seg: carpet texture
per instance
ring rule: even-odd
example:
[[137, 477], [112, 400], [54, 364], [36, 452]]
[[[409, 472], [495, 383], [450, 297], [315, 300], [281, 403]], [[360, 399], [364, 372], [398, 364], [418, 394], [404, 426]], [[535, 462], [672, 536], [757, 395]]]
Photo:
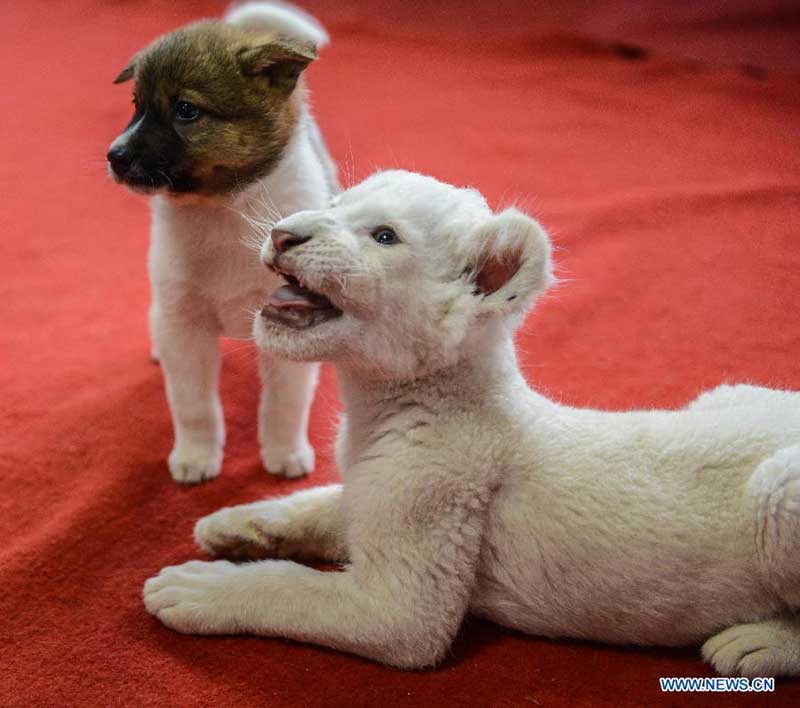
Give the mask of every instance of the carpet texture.
[[[69, 1], [0, 3], [0, 178], [3, 205], [0, 211], [0, 390], [3, 414], [0, 426], [0, 706], [563, 706], [800, 705], [800, 682], [781, 681], [772, 697], [662, 695], [658, 676], [710, 676], [695, 650], [643, 650], [530, 638], [469, 618], [444, 666], [434, 672], [404, 673], [324, 649], [275, 639], [180, 637], [149, 616], [139, 600], [142, 582], [163, 566], [202, 556], [190, 540], [193, 522], [217, 508], [336, 479], [330, 453], [337, 402], [333, 372], [326, 370], [313, 408], [311, 438], [318, 451], [318, 469], [310, 479], [295, 483], [268, 476], [259, 466], [255, 427], [258, 390], [253, 349], [246, 342], [225, 342], [222, 383], [229, 440], [222, 477], [196, 489], [173, 484], [164, 465], [172, 435], [159, 370], [148, 358], [146, 254], [148, 219], [146, 203], [106, 178], [103, 154], [130, 114], [129, 87], [110, 84], [130, 55], [154, 36], [199, 16], [220, 15], [223, 3]], [[586, 3], [573, 3], [580, 11], [537, 17], [538, 3], [329, 2], [307, 5], [328, 25], [334, 41], [308, 73], [318, 118], [348, 184], [381, 167], [403, 166], [481, 189], [495, 207], [513, 203], [537, 215], [553, 233], [562, 285], [540, 303], [518, 338], [525, 373], [537, 388], [566, 403], [612, 408], [682, 406], [704, 389], [729, 380], [800, 389], [800, 128], [800, 80], [787, 70], [786, 37], [798, 27], [795, 13], [773, 22], [782, 40], [769, 45], [757, 12], [736, 14], [735, 41], [723, 47], [728, 20], [703, 24], [714, 45], [711, 58], [696, 52], [682, 23], [670, 45], [669, 23], [659, 22], [659, 45], [651, 52], [612, 45], [615, 24], [605, 13], [602, 34], [593, 37]], [[623, 18], [626, 8], [604, 3]]]

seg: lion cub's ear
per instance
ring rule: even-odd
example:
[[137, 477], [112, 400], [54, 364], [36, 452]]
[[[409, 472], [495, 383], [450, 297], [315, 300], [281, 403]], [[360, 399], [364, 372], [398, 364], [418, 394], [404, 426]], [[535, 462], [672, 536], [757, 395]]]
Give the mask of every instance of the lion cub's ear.
[[313, 44], [290, 39], [282, 39], [278, 38], [267, 43], [245, 48], [238, 52], [238, 59], [243, 73], [247, 76], [262, 76], [268, 80], [270, 87], [287, 94], [293, 90], [300, 75], [310, 63], [317, 58], [316, 48]]
[[473, 295], [481, 298], [480, 309], [486, 312], [508, 312], [529, 306], [534, 298], [546, 290], [553, 281], [550, 242], [545, 230], [534, 220], [514, 208], [510, 208], [492, 216], [474, 230], [470, 237], [474, 255], [471, 266]]

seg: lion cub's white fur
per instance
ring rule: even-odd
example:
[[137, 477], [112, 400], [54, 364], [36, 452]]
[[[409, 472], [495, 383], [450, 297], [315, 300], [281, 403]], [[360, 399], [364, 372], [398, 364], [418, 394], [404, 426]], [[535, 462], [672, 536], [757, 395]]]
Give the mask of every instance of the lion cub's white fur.
[[[197, 522], [196, 539], [209, 552], [234, 556], [314, 556], [350, 562], [344, 572], [327, 574], [283, 559], [237, 565], [228, 561], [196, 562], [164, 569], [144, 586], [146, 608], [174, 630], [193, 633], [244, 632], [316, 642], [405, 668], [430, 666], [443, 658], [467, 610], [531, 634], [639, 644], [678, 645], [704, 642], [703, 654], [722, 674], [767, 675], [800, 673], [800, 487], [800, 394], [746, 386], [724, 386], [704, 394], [685, 410], [611, 413], [560, 406], [530, 389], [518, 370], [512, 336], [526, 309], [551, 281], [550, 244], [539, 224], [514, 209], [493, 215], [480, 195], [410, 173], [384, 171], [345, 193], [329, 209], [298, 213], [280, 222], [280, 228], [312, 238], [278, 257], [268, 241], [262, 259], [301, 276], [307, 286], [328, 296], [344, 314], [309, 330], [295, 331], [257, 320], [256, 338], [275, 354], [300, 359], [328, 358], [336, 362], [345, 410], [336, 451], [344, 484], [302, 491], [282, 499], [224, 509]], [[369, 235], [380, 225], [392, 226], [402, 242], [381, 246]]]

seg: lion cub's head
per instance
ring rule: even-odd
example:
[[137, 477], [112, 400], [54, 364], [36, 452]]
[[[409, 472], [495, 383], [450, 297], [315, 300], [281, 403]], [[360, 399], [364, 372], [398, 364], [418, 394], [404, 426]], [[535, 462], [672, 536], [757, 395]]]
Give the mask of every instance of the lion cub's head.
[[552, 281], [549, 237], [537, 222], [514, 208], [493, 215], [482, 195], [472, 189], [458, 188], [418, 174], [402, 171], [380, 172], [336, 197], [326, 210], [300, 212], [279, 221], [264, 242], [260, 256], [266, 266], [284, 276], [287, 283], [271, 296], [253, 325], [257, 344], [279, 356], [296, 360], [329, 360], [375, 378], [404, 379], [425, 375], [509, 335], [536, 298]]

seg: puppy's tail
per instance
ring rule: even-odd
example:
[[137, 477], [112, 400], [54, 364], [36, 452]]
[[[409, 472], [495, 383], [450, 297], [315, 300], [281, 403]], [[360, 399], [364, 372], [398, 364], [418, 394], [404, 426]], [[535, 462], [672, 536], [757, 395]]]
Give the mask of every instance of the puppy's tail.
[[249, 2], [233, 6], [229, 9], [224, 18], [226, 22], [247, 29], [272, 31], [285, 36], [290, 37], [314, 44], [319, 49], [329, 43], [329, 36], [325, 29], [314, 17], [297, 7], [286, 2], [272, 0], [271, 2]]

